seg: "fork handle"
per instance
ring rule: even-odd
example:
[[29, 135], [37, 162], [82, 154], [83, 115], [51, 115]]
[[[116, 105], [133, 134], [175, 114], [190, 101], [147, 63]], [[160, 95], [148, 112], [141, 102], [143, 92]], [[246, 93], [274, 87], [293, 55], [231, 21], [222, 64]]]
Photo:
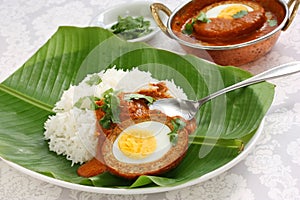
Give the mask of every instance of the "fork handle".
[[266, 80], [277, 78], [284, 76], [289, 75], [300, 72], [300, 61], [296, 61], [294, 62], [290, 62], [268, 70], [245, 80], [220, 90], [205, 97], [199, 100], [199, 104], [202, 104], [214, 98], [230, 91], [244, 87], [250, 85], [265, 81]]

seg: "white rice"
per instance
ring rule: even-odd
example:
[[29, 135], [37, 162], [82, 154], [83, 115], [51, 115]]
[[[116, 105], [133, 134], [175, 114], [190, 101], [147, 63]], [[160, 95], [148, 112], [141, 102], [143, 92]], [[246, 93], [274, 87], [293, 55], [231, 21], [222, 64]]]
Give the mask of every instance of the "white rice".
[[[55, 152], [59, 155], [65, 155], [67, 159], [72, 161], [72, 165], [79, 162], [81, 164], [91, 159], [95, 156], [97, 143], [97, 137], [95, 128], [96, 120], [94, 110], [80, 109], [74, 106], [74, 105], [80, 98], [88, 96], [94, 96], [100, 98], [102, 97], [103, 92], [111, 88], [115, 90], [120, 90], [124, 92], [134, 92], [142, 88], [147, 87], [149, 83], [154, 82], [159, 82], [159, 81], [151, 77], [151, 73], [140, 71], [137, 68], [130, 71], [117, 70], [113, 68], [93, 74], [88, 75], [78, 86], [70, 86], [70, 88], [64, 92], [60, 100], [56, 104], [53, 110], [56, 112], [56, 115], [50, 116], [44, 125], [45, 130], [44, 135], [48, 142], [50, 150]], [[176, 86], [172, 80], [170, 81], [166, 80], [164, 81], [169, 89], [172, 96], [185, 99], [187, 98], [182, 89]], [[89, 78], [96, 74], [103, 80], [100, 84], [91, 86], [85, 82], [91, 79]]]

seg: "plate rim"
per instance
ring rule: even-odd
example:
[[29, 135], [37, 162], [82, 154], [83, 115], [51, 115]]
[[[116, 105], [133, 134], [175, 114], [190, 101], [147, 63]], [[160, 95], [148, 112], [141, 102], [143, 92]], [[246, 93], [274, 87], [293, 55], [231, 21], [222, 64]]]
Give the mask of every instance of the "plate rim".
[[39, 173], [26, 168], [22, 166], [12, 162], [5, 159], [0, 156], [0, 159], [6, 163], [13, 168], [20, 172], [28, 175], [38, 180], [42, 181], [65, 188], [86, 192], [96, 193], [103, 194], [116, 194], [120, 195], [129, 194], [152, 194], [156, 193], [167, 192], [179, 189], [182, 189], [191, 186], [204, 182], [221, 174], [233, 167], [243, 160], [252, 150], [255, 147], [258, 140], [262, 133], [265, 121], [265, 117], [264, 117], [255, 133], [248, 143], [245, 146], [244, 150], [236, 157], [224, 165], [216, 169], [197, 178], [175, 186], [162, 186], [146, 188], [134, 188], [130, 189], [116, 188], [101, 187], [81, 185], [53, 178]]

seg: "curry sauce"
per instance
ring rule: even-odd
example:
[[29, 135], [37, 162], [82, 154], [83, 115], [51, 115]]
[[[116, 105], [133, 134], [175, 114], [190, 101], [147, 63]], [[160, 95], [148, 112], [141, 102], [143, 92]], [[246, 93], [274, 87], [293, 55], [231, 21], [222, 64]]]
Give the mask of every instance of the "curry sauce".
[[[208, 3], [200, 3], [200, 1], [194, 1], [181, 9], [174, 17], [171, 24], [171, 28], [175, 35], [181, 39], [188, 42], [193, 43], [210, 46], [219, 46], [232, 45], [247, 42], [261, 37], [274, 30], [282, 19], [282, 13], [275, 14], [276, 8], [277, 5], [268, 5], [268, 7], [259, 1], [218, 1], [209, 0]], [[230, 4], [234, 5], [235, 3], [250, 5], [253, 10], [246, 12], [246, 14], [238, 17], [230, 19], [218, 16], [210, 18], [208, 22], [204, 22], [200, 20], [197, 20], [199, 13], [204, 12], [213, 7], [212, 5], [223, 5]], [[192, 32], [187, 34], [185, 30], [187, 25], [191, 26]]]
[[[135, 124], [147, 121], [155, 121], [160, 122], [168, 126], [171, 130], [174, 128], [171, 122], [174, 119], [180, 117], [170, 117], [157, 110], [150, 110], [148, 103], [145, 99], [133, 99], [129, 101], [124, 99], [124, 95], [127, 93], [118, 93], [120, 114], [119, 115], [120, 123], [112, 123], [109, 128], [105, 128], [98, 123], [96, 125], [96, 130], [98, 137], [98, 141], [96, 157], [79, 167], [77, 171], [79, 176], [88, 177], [95, 176], [107, 171], [111, 171], [115, 174], [128, 178], [133, 178], [137, 176], [123, 174], [114, 169], [107, 168], [104, 157], [111, 153], [111, 149], [107, 150], [103, 150], [103, 146], [107, 143], [110, 144], [109, 141], [114, 139], [126, 128]], [[182, 159], [181, 157], [185, 154], [187, 147], [187, 136], [196, 129], [196, 123], [194, 119], [189, 121], [179, 118], [187, 124], [181, 132], [181, 138], [184, 138], [184, 146], [175, 148], [181, 149], [182, 153], [178, 152], [175, 154], [180, 156], [176, 160], [175, 158], [176, 164], [172, 162], [168, 163], [170, 159], [165, 159], [165, 167], [156, 169], [154, 170], [158, 173], [163, 172], [168, 169], [175, 166]], [[162, 82], [154, 84], [150, 84], [150, 89], [142, 89], [136, 93], [149, 96], [155, 99], [169, 98], [173, 97], [168, 92], [167, 86]], [[107, 114], [100, 108], [94, 111], [98, 122]], [[95, 103], [101, 107], [104, 103], [103, 99], [101, 99]], [[147, 171], [137, 172], [136, 174], [143, 173], [147, 174]], [[121, 165], [117, 163], [116, 166]], [[144, 167], [146, 171], [148, 169]], [[146, 162], [145, 166], [147, 166]]]

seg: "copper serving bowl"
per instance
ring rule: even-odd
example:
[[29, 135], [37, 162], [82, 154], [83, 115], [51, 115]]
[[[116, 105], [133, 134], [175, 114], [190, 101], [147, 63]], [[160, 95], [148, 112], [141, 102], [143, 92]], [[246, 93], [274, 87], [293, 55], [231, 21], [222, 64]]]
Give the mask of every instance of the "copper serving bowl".
[[[296, 15], [300, 0], [290, 0], [287, 4], [282, 0], [251, 0], [262, 6], [263, 8], [272, 12], [277, 20], [277, 27], [265, 34], [249, 40], [226, 45], [218, 45], [204, 44], [200, 42], [192, 42], [183, 38], [178, 36], [178, 31], [176, 32], [174, 28], [178, 22], [178, 18], [189, 15], [190, 16], [213, 3], [218, 3], [225, 0], [193, 0], [185, 4], [172, 11], [164, 5], [160, 3], [155, 3], [151, 5], [151, 10], [153, 18], [161, 29], [166, 35], [180, 43], [183, 48], [186, 52], [216, 63], [222, 65], [230, 65], [239, 66], [250, 62], [256, 60], [269, 52], [279, 38], [281, 31], [285, 31], [289, 27]], [[169, 17], [166, 26], [162, 21], [160, 15], [160, 11], [164, 12]], [[193, 8], [192, 13], [189, 9]], [[189, 13], [185, 11], [189, 10]]]

